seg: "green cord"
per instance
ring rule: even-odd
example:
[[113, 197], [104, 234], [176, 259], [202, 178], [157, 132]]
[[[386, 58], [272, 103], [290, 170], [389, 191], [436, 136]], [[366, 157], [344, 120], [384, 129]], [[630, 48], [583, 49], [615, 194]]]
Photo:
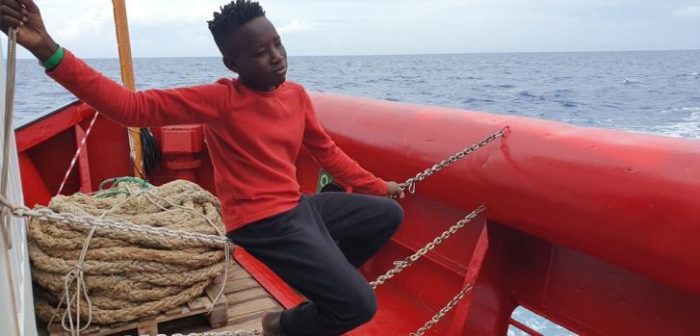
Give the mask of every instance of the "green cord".
[[[147, 190], [154, 188], [154, 186], [147, 181], [143, 179], [135, 177], [129, 176], [121, 177], [107, 179], [101, 182], [99, 186], [99, 190], [95, 197], [101, 198], [114, 196], [121, 194], [129, 194], [128, 189], [121, 187], [115, 187], [120, 183], [127, 183], [136, 184]], [[105, 187], [109, 184], [109, 188]]]

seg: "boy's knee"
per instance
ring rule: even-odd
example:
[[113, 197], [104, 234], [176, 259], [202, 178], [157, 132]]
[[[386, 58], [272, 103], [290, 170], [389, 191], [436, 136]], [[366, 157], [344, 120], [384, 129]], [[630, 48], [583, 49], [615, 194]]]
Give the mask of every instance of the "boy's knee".
[[387, 219], [387, 223], [396, 229], [403, 221], [404, 217], [404, 213], [403, 209], [398, 202], [392, 199], [387, 199], [385, 208], [385, 212]]
[[334, 307], [332, 315], [336, 318], [337, 322], [343, 325], [349, 330], [359, 326], [371, 320], [377, 312], [377, 306], [376, 297], [374, 291], [366, 282], [359, 286], [351, 286], [353, 289], [346, 288], [343, 294], [342, 304]]
[[352, 313], [350, 319], [355, 326], [358, 326], [371, 320], [375, 315], [377, 311], [377, 303], [375, 294], [371, 287], [368, 286], [354, 294], [350, 303]]

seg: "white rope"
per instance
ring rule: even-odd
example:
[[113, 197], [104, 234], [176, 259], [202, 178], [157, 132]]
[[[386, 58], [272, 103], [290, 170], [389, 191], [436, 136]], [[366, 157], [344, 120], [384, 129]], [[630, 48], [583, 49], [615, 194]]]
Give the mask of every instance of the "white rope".
[[[6, 76], [5, 109], [4, 116], [4, 133], [2, 163], [2, 171], [0, 177], [0, 194], [4, 197], [8, 197], [9, 163], [9, 157], [11, 137], [13, 130], [12, 124], [15, 87], [16, 53], [16, 40], [17, 32], [15, 28], [10, 28], [8, 32], [8, 54]], [[12, 248], [10, 221], [9, 216], [3, 215], [2, 220], [1, 227], [6, 246], [9, 250]]]
[[[11, 27], [8, 32], [8, 57], [7, 61], [4, 121], [4, 133], [2, 163], [0, 182], [0, 195], [5, 199], [8, 194], [9, 166], [9, 157], [11, 137], [13, 130], [12, 124], [15, 82], [16, 58], [16, 44], [17, 30]], [[15, 292], [14, 282], [12, 274], [10, 254], [9, 250], [12, 248], [11, 227], [11, 217], [6, 208], [4, 208], [0, 210], [0, 231], [2, 235], [2, 247], [10, 295], [15, 331], [18, 336], [20, 334], [19, 319], [19, 314], [17, 310], [17, 302]]]

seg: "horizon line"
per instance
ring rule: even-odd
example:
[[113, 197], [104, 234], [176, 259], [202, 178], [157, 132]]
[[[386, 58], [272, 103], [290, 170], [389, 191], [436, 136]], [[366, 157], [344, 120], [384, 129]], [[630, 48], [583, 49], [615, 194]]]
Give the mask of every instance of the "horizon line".
[[[700, 48], [696, 49], [630, 49], [608, 50], [581, 50], [559, 51], [489, 51], [467, 52], [448, 52], [426, 53], [409, 53], [399, 54], [395, 53], [375, 54], [365, 54], [361, 53], [355, 54], [330, 54], [324, 55], [320, 54], [300, 55], [288, 55], [288, 57], [372, 57], [395, 56], [426, 56], [467, 55], [490, 54], [538, 54], [573, 53], [606, 53], [629, 52], [656, 52], [679, 51], [700, 51]], [[169, 58], [218, 58], [222, 55], [208, 55], [204, 56], [131, 56], [134, 59]], [[80, 57], [84, 59], [118, 59], [118, 55], [106, 57]], [[27, 60], [34, 60], [34, 57], [18, 57], [18, 59]]]

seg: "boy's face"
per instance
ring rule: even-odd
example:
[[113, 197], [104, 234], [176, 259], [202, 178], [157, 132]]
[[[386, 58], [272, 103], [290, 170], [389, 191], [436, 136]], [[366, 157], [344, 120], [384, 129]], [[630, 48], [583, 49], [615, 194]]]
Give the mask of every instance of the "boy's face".
[[285, 81], [287, 68], [287, 58], [286, 51], [274, 27], [266, 17], [259, 17], [243, 25], [232, 34], [234, 54], [223, 58], [228, 68], [238, 73], [241, 80], [247, 85], [257, 90], [266, 91], [273, 90]]

